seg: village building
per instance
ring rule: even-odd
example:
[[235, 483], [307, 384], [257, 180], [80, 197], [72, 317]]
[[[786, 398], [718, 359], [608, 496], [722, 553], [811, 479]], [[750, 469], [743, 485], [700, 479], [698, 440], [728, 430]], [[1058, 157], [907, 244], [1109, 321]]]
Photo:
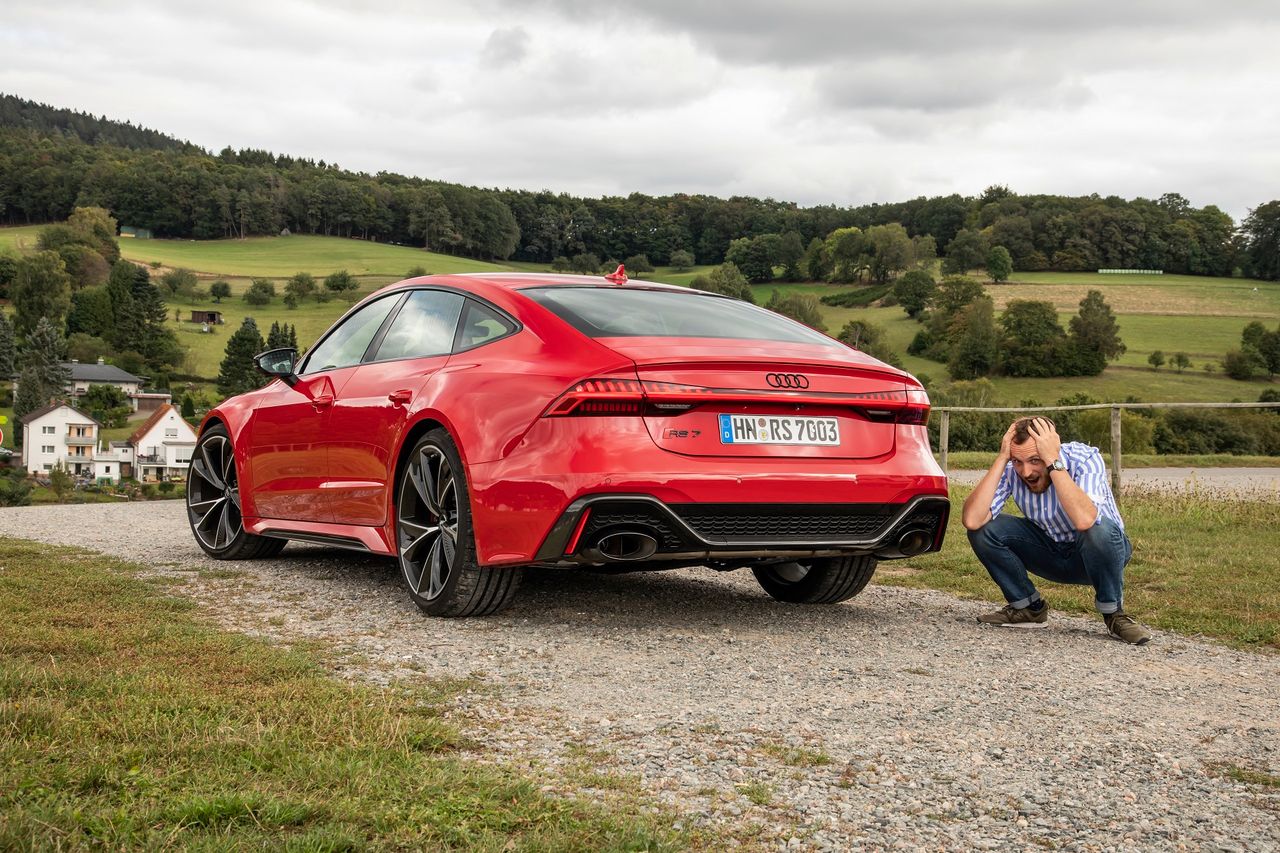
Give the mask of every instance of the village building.
[[74, 478], [101, 483], [117, 483], [123, 478], [135, 477], [143, 483], [185, 478], [197, 437], [195, 431], [171, 404], [164, 404], [150, 415], [126, 441], [101, 442], [101, 423], [68, 403], [54, 403], [22, 418], [23, 441], [22, 466], [31, 475], [46, 476], [60, 463]]
[[143, 482], [158, 481], [176, 478], [185, 478], [197, 438], [195, 431], [181, 416], [180, 411], [171, 404], [165, 404], [159, 408], [130, 436], [128, 443], [133, 451], [132, 462], [136, 478]]
[[132, 410], [136, 412], [152, 412], [171, 401], [171, 395], [167, 392], [143, 391], [144, 380], [116, 366], [107, 364], [101, 356], [96, 363], [84, 363], [74, 360], [62, 364], [71, 377], [66, 391], [75, 398], [83, 397], [91, 385], [105, 385], [117, 387], [124, 393]]
[[90, 477], [95, 475], [95, 456], [101, 424], [87, 414], [65, 403], [55, 403], [24, 416], [21, 420], [23, 435], [22, 465], [29, 474], [46, 475], [60, 462], [73, 476]]

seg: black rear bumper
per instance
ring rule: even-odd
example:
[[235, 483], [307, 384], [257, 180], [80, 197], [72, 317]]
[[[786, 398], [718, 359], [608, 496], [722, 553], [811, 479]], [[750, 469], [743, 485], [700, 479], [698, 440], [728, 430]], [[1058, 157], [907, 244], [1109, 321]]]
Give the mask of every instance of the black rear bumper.
[[871, 553], [885, 560], [909, 556], [896, 549], [906, 532], [927, 532], [930, 544], [924, 551], [941, 550], [951, 504], [945, 496], [920, 496], [901, 504], [669, 504], [647, 495], [594, 495], [574, 501], [557, 522], [536, 555], [540, 563], [600, 563], [600, 555], [591, 553], [593, 542], [618, 531], [644, 531], [658, 543], [650, 560], [727, 559], [747, 557], [828, 556]]

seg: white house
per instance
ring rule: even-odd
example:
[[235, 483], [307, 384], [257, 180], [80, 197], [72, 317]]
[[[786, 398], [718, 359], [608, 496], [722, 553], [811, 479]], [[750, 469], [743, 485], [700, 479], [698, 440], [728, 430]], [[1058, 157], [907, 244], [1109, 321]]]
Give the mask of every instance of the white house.
[[90, 385], [109, 385], [117, 387], [128, 397], [135, 395], [141, 390], [143, 379], [113, 365], [105, 364], [104, 359], [99, 358], [96, 363], [81, 363], [75, 360], [61, 364], [69, 372], [70, 382], [67, 391], [75, 396], [82, 396], [88, 389]]
[[133, 460], [134, 475], [142, 482], [178, 477], [185, 478], [187, 470], [197, 438], [195, 431], [181, 416], [177, 408], [170, 404], [163, 404], [133, 433], [128, 442], [133, 449]]
[[101, 426], [95, 419], [65, 403], [56, 403], [24, 416], [21, 420], [23, 435], [23, 468], [31, 474], [43, 474], [53, 469], [60, 460], [72, 475], [91, 476], [95, 474], [94, 458], [98, 443], [98, 431]]

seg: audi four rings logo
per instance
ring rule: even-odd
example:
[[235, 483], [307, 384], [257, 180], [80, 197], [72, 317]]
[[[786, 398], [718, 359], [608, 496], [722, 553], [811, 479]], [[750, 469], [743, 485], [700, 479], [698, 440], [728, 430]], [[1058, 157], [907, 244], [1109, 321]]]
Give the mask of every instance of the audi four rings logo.
[[766, 375], [767, 384], [775, 388], [798, 389], [807, 389], [810, 383], [807, 377], [801, 374], [785, 373], [770, 373]]

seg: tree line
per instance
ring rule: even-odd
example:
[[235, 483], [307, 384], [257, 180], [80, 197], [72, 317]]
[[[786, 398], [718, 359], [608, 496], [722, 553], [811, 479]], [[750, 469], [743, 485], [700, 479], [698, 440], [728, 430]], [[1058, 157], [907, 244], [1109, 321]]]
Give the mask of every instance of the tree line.
[[[976, 197], [952, 195], [849, 207], [800, 205], [772, 199], [683, 195], [586, 198], [555, 192], [470, 187], [383, 172], [372, 174], [348, 171], [335, 164], [251, 149], [211, 152], [143, 128], [3, 96], [0, 100], [0, 221], [10, 224], [51, 222], [67, 218], [76, 206], [108, 209], [122, 224], [150, 229], [156, 236], [207, 239], [288, 233], [324, 234], [417, 245], [430, 250], [475, 257], [543, 262], [596, 260], [597, 268], [631, 258], [658, 265], [733, 261], [753, 282], [782, 268], [782, 275], [822, 279], [849, 276], [848, 255], [823, 258], [813, 246], [841, 229], [858, 229], [864, 240], [885, 240], [883, 256], [891, 259], [900, 235], [871, 229], [895, 225], [919, 252], [931, 245], [953, 273], [984, 265], [995, 246], [1008, 252], [1012, 270], [1160, 269], [1167, 272], [1219, 276], [1239, 273], [1280, 280], [1280, 201], [1260, 205], [1240, 227], [1213, 204], [1197, 209], [1175, 192], [1153, 199], [1091, 196], [1021, 195], [995, 185]], [[892, 275], [883, 269], [868, 269], [870, 277]]]

